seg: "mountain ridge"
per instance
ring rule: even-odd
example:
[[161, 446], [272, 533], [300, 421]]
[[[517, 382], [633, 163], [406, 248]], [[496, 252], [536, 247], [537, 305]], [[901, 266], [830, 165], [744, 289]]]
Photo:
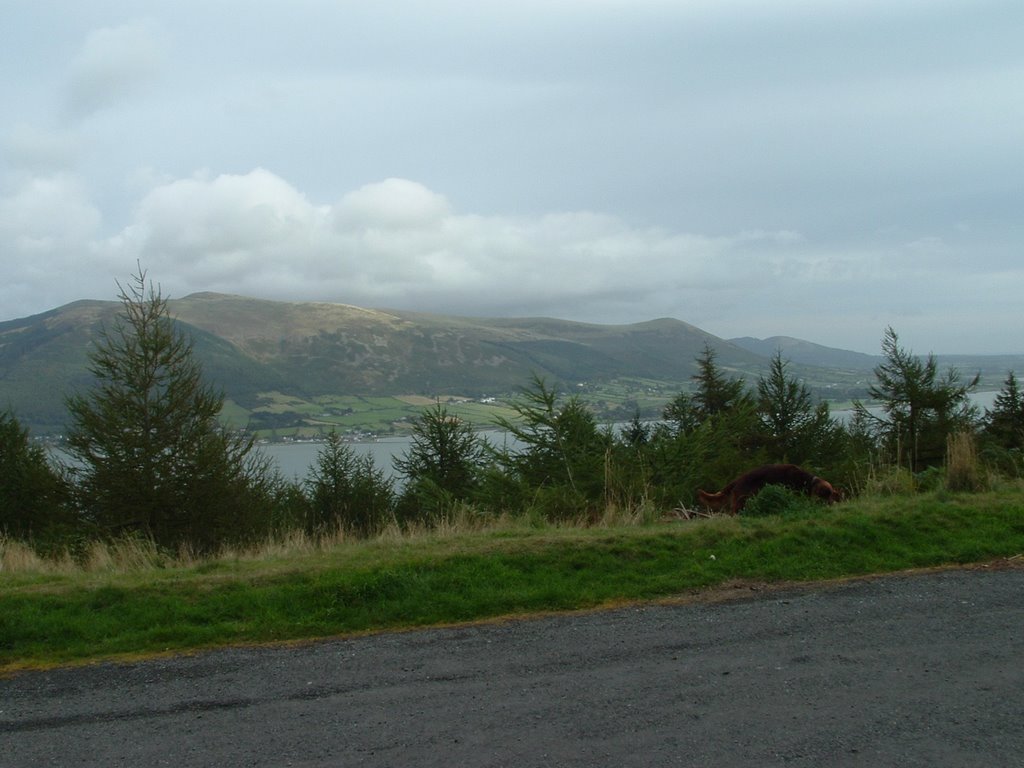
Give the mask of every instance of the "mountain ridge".
[[[564, 389], [624, 379], [657, 382], [679, 391], [688, 387], [705, 344], [716, 352], [716, 361], [726, 374], [752, 380], [767, 371], [777, 348], [792, 364], [789, 371], [808, 383], [822, 397], [843, 401], [864, 392], [866, 379], [880, 358], [826, 347], [790, 337], [722, 339], [682, 320], [663, 318], [621, 325], [587, 323], [549, 317], [493, 318], [454, 316], [390, 309], [372, 309], [332, 302], [286, 302], [202, 291], [167, 302], [171, 316], [193, 339], [195, 352], [207, 376], [243, 414], [266, 406], [267, 393], [309, 401], [329, 395], [390, 396], [400, 395], [489, 397], [513, 394], [537, 375]], [[65, 397], [91, 385], [87, 354], [103, 327], [110, 327], [121, 307], [120, 302], [82, 299], [29, 317], [0, 322], [0, 408], [9, 408], [34, 431], [59, 431], [65, 422]]]
[[783, 358], [792, 362], [824, 367], [847, 368], [854, 370], [871, 370], [883, 361], [882, 356], [829, 347], [805, 340], [787, 336], [773, 336], [762, 339], [747, 336], [729, 339], [730, 343], [765, 357], [773, 357], [777, 352], [781, 353]]

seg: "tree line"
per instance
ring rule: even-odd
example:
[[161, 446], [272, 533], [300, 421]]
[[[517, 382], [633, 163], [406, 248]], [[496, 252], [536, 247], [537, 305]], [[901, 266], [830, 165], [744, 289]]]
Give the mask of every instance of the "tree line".
[[921, 358], [902, 347], [893, 328], [886, 330], [871, 392], [873, 408], [856, 402], [852, 419], [840, 421], [793, 375], [779, 351], [753, 388], [722, 370], [710, 345], [698, 357], [691, 387], [671, 400], [658, 423], [645, 423], [637, 416], [619, 430], [601, 425], [576, 396], [564, 397], [540, 377], [528, 383], [512, 406], [516, 416], [496, 423], [511, 439], [496, 447], [438, 403], [414, 420], [410, 447], [393, 463], [402, 480], [400, 487], [368, 456], [360, 456], [334, 432], [329, 435], [306, 479], [287, 481], [255, 447], [252, 435], [226, 429], [218, 419], [225, 396], [206, 382], [188, 339], [170, 317], [165, 299], [140, 269], [126, 286], [118, 285], [121, 311], [112, 328], [103, 330], [89, 359], [96, 383], [90, 391], [66, 398], [71, 423], [66, 446], [72, 461], [54, 466], [10, 412], [0, 414], [0, 534], [48, 547], [70, 548], [95, 539], [142, 535], [163, 548], [210, 552], [224, 546], [255, 542], [300, 528], [312, 535], [340, 530], [367, 537], [394, 523], [431, 525], [457, 514], [527, 516], [542, 521], [595, 521], [611, 510], [628, 510], [648, 519], [695, 502], [697, 488], [716, 489], [755, 465], [777, 462], [800, 464], [855, 494], [872, 474], [898, 469], [915, 479], [942, 473], [953, 439], [979, 447], [985, 467], [1018, 478], [1024, 470], [1024, 398], [1011, 371], [991, 408], [982, 413], [968, 399], [979, 377], [964, 380], [955, 368], [940, 374], [933, 355]]

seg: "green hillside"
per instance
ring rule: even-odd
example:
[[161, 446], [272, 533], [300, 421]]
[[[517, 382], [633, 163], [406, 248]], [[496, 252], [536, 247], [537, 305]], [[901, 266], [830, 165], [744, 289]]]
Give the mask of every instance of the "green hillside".
[[[202, 292], [168, 302], [171, 313], [191, 336], [207, 377], [224, 392], [228, 402], [225, 413], [232, 422], [277, 437], [314, 434], [333, 427], [380, 432], [398, 428], [434, 398], [448, 399], [467, 418], [488, 424], [479, 400], [509, 399], [537, 374], [564, 391], [581, 394], [603, 418], [628, 418], [638, 409], [646, 415], [658, 415], [662, 404], [689, 385], [696, 359], [708, 343], [716, 350], [721, 369], [752, 382], [767, 369], [769, 353], [749, 339], [727, 342], [679, 320], [661, 319], [627, 325], [601, 325], [546, 318], [472, 318], [364, 308], [331, 303], [271, 301]], [[0, 408], [9, 408], [36, 434], [59, 433], [65, 425], [64, 397], [91, 385], [87, 350], [104, 327], [112, 327], [120, 302], [80, 301], [34, 316], [0, 323]], [[791, 372], [805, 380], [819, 396], [839, 401], [864, 395], [870, 374], [863, 366], [843, 367], [849, 353], [788, 339], [793, 358]]]
[[[547, 319], [477, 319], [358, 308], [342, 304], [277, 302], [206, 293], [169, 301], [170, 312], [194, 339], [196, 353], [209, 379], [222, 389], [229, 401], [226, 412], [233, 422], [291, 435], [295, 426], [345, 425], [358, 428], [360, 412], [388, 413], [388, 419], [372, 418], [361, 425], [391, 423], [416, 414], [422, 405], [412, 405], [408, 398], [393, 401], [394, 408], [365, 407], [368, 399], [401, 396], [482, 398], [510, 396], [536, 374], [565, 387], [614, 381], [622, 377], [684, 383], [692, 373], [693, 360], [707, 342], [721, 349], [722, 364], [756, 368], [759, 358], [679, 321], [666, 320], [627, 326], [606, 326]], [[104, 327], [112, 327], [119, 302], [80, 301], [34, 316], [0, 323], [0, 407], [8, 407], [36, 434], [59, 432], [65, 425], [64, 397], [91, 385], [87, 356], [91, 344]]]

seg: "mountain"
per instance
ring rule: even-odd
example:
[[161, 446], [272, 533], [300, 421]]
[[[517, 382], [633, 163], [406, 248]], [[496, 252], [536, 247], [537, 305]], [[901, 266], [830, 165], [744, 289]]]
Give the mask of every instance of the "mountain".
[[278, 302], [205, 293], [169, 302], [170, 311], [181, 322], [230, 344], [239, 355], [269, 369], [306, 395], [338, 391], [365, 394], [506, 393], [527, 381], [534, 372], [551, 379], [570, 383], [628, 375], [660, 379], [684, 378], [691, 373], [693, 358], [707, 342], [724, 350], [722, 356], [735, 365], [753, 365], [758, 358], [682, 321], [665, 319], [623, 326], [589, 324], [546, 318], [493, 319], [446, 316], [393, 310], [367, 309], [342, 304]]
[[770, 358], [780, 351], [784, 360], [794, 363], [826, 368], [844, 369], [855, 371], [871, 371], [884, 360], [881, 356], [871, 355], [824, 346], [800, 339], [784, 336], [775, 336], [764, 339], [745, 337], [729, 339], [730, 343], [760, 356]]
[[[256, 408], [261, 393], [276, 392], [305, 399], [331, 394], [386, 395], [402, 394], [483, 396], [510, 394], [529, 382], [535, 374], [562, 386], [627, 377], [685, 383], [694, 372], [694, 361], [707, 343], [717, 350], [719, 363], [725, 370], [750, 371], [763, 369], [763, 359], [686, 323], [668, 318], [628, 325], [598, 325], [547, 318], [467, 318], [309, 302], [291, 303], [202, 292], [168, 302], [170, 313], [193, 339], [195, 352], [208, 378], [244, 409]], [[104, 327], [111, 328], [121, 303], [83, 300], [34, 316], [0, 323], [0, 408], [10, 407], [22, 422], [37, 431], [57, 431], [64, 425], [66, 395], [91, 385], [87, 351]]]
[[[789, 370], [820, 396], [839, 402], [863, 396], [881, 358], [827, 347], [788, 337], [721, 339], [683, 321], [665, 318], [627, 325], [601, 325], [546, 318], [469, 318], [311, 302], [282, 302], [200, 292], [168, 302], [170, 313], [191, 338], [207, 379], [222, 389], [241, 424], [260, 408], [260, 424], [283, 423], [305, 408], [344, 411], [346, 405], [324, 405], [325, 400], [342, 396], [376, 397], [401, 395], [485, 397], [515, 394], [536, 375], [563, 390], [627, 382], [620, 397], [636, 399], [643, 390], [656, 389], [663, 400], [686, 387], [695, 371], [695, 362], [707, 344], [715, 350], [719, 367], [729, 376], [740, 376], [752, 384], [768, 367], [777, 350], [792, 364]], [[121, 307], [119, 302], [82, 300], [33, 316], [0, 323], [0, 409], [11, 408], [21, 422], [38, 434], [62, 431], [66, 420], [65, 397], [94, 383], [88, 368], [88, 351], [104, 328], [111, 328]], [[967, 375], [981, 369], [988, 385], [997, 390], [1009, 369], [1024, 370], [1024, 357], [959, 357], [951, 361]]]
[[[757, 355], [770, 358], [780, 351], [783, 359], [797, 365], [803, 365], [830, 370], [834, 373], [841, 371], [873, 373], [874, 369], [885, 361], [881, 355], [871, 355], [819, 345], [805, 340], [784, 336], [774, 336], [764, 339], [745, 337], [729, 339], [729, 343]], [[958, 370], [966, 382], [977, 373], [981, 375], [983, 388], [999, 389], [1009, 371], [1024, 371], [1024, 355], [992, 355], [936, 354], [935, 359], [941, 372], [952, 368]]]

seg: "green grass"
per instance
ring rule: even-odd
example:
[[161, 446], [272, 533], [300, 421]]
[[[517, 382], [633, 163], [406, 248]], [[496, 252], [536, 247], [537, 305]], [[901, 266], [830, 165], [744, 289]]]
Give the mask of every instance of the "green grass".
[[230, 558], [188, 566], [154, 568], [122, 573], [0, 574], [0, 670], [196, 649], [234, 643], [263, 643], [480, 620], [493, 617], [578, 609], [672, 596], [733, 581], [779, 582], [817, 580], [941, 565], [972, 563], [1024, 553], [1024, 491], [1009, 490], [984, 494], [878, 498], [782, 517], [728, 518], [627, 527], [531, 529], [518, 524], [491, 531], [342, 543], [328, 550], [252, 559]]

